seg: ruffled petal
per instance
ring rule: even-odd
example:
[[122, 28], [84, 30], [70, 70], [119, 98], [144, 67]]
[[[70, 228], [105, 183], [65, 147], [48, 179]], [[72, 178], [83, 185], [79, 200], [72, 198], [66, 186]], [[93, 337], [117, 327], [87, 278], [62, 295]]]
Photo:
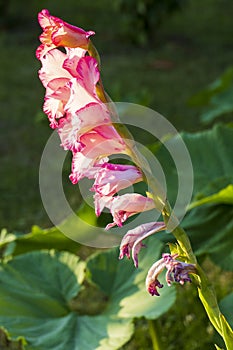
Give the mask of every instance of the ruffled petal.
[[55, 79], [66, 79], [66, 81], [69, 81], [72, 77], [69, 72], [62, 67], [65, 59], [66, 59], [66, 54], [56, 49], [51, 49], [45, 56], [41, 58], [42, 67], [39, 71], [39, 77], [42, 83], [46, 88], [49, 83], [49, 82]]
[[79, 182], [82, 178], [86, 177], [90, 179], [94, 178], [95, 174], [98, 169], [98, 166], [108, 161], [108, 160], [107, 156], [101, 159], [95, 159], [86, 157], [82, 152], [75, 152], [77, 153], [73, 153], [72, 164], [72, 171], [69, 177], [72, 183], [75, 184]]

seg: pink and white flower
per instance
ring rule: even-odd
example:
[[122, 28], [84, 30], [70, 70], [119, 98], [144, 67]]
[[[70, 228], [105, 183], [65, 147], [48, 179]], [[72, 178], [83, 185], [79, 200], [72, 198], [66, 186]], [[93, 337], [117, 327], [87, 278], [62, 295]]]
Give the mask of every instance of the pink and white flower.
[[44, 108], [44, 112], [47, 114], [50, 121], [50, 126], [54, 128], [58, 127], [58, 119], [62, 118], [68, 113], [74, 114], [82, 108], [91, 103], [101, 103], [96, 91], [96, 85], [99, 79], [99, 73], [96, 60], [91, 57], [83, 57], [86, 51], [79, 48], [75, 49], [67, 49], [67, 54], [64, 53], [56, 49], [51, 50], [41, 58], [42, 67], [39, 71], [39, 77], [46, 89]]
[[82, 178], [86, 177], [90, 179], [93, 179], [100, 166], [108, 161], [108, 157], [100, 158], [95, 158], [97, 159], [89, 158], [87, 157], [80, 152], [75, 152], [77, 153], [73, 153], [72, 166], [72, 171], [69, 177], [71, 181], [73, 184], [77, 184]]
[[74, 114], [67, 113], [66, 117], [59, 123], [58, 131], [62, 143], [61, 144], [65, 150], [71, 150], [77, 152], [80, 148], [80, 136], [88, 132], [96, 127], [106, 125], [111, 125], [111, 121], [109, 113], [105, 105], [98, 103], [92, 102], [81, 108]]
[[57, 17], [51, 16], [48, 10], [44, 8], [38, 15], [38, 19], [39, 23], [43, 30], [43, 32], [40, 36], [40, 40], [42, 44], [38, 48], [36, 53], [38, 60], [47, 52], [53, 48], [62, 46], [67, 47], [74, 48], [79, 47], [87, 49], [89, 44], [89, 37], [96, 33], [92, 31], [87, 32], [80, 28], [73, 26]]
[[91, 130], [83, 134], [79, 137], [80, 151], [85, 155], [90, 158], [105, 157], [112, 154], [125, 153], [126, 151], [126, 145], [124, 141], [117, 132], [113, 126], [109, 125], [103, 125], [94, 128]]
[[95, 128], [88, 132], [81, 135], [75, 145], [75, 151], [73, 152], [72, 167], [72, 172], [70, 176], [70, 179], [74, 185], [81, 179], [86, 176], [90, 178], [89, 171], [89, 167], [93, 178], [99, 169], [98, 165], [101, 164], [106, 163], [108, 160], [107, 156], [114, 154], [126, 152], [126, 146], [124, 142], [113, 127], [109, 125]]
[[112, 227], [116, 226], [122, 227], [124, 222], [130, 217], [136, 214], [156, 208], [154, 202], [151, 198], [145, 197], [139, 194], [135, 193], [131, 193], [129, 194], [125, 194], [121, 196], [112, 197], [110, 201], [108, 195], [107, 197], [102, 197], [102, 200], [106, 198], [106, 206], [110, 211], [113, 217], [113, 223], [111, 223], [106, 226], [106, 231]]
[[160, 231], [165, 230], [166, 226], [165, 226], [164, 222], [150, 222], [141, 225], [133, 229], [128, 231], [124, 236], [121, 242], [119, 259], [123, 259], [124, 256], [127, 256], [128, 259], [130, 259], [130, 252], [132, 249], [132, 258], [134, 262], [135, 267], [138, 267], [138, 255], [141, 249], [141, 248], [145, 246], [142, 242], [145, 239], [149, 236]]
[[93, 187], [90, 189], [102, 196], [112, 196], [121, 190], [126, 188], [130, 186], [135, 183], [139, 182], [143, 180], [141, 171], [136, 167], [132, 165], [124, 165], [107, 163], [103, 165], [98, 171], [95, 176], [95, 181]]

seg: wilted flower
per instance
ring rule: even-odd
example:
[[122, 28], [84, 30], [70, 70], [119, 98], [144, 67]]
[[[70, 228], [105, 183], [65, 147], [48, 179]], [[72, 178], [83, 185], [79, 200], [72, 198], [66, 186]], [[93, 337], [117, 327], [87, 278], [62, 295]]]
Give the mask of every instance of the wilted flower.
[[132, 250], [132, 258], [134, 262], [135, 267], [138, 267], [138, 255], [141, 248], [145, 246], [142, 242], [144, 239], [153, 234], [162, 230], [165, 230], [165, 226], [164, 222], [150, 222], [141, 225], [133, 229], [128, 231], [124, 236], [121, 242], [119, 259], [121, 259], [125, 256], [127, 256], [127, 258], [130, 258], [130, 250]]
[[196, 273], [196, 268], [194, 264], [185, 263], [175, 259], [179, 254], [170, 255], [172, 254], [163, 254], [161, 259], [154, 263], [149, 270], [147, 275], [146, 282], [146, 287], [148, 291], [152, 296], [155, 295], [160, 296], [156, 288], [162, 288], [163, 286], [158, 279], [159, 274], [166, 268], [167, 270], [166, 277], [166, 281], [169, 287], [172, 282], [177, 282], [183, 285], [186, 282], [191, 282], [191, 277], [190, 279], [189, 273]]

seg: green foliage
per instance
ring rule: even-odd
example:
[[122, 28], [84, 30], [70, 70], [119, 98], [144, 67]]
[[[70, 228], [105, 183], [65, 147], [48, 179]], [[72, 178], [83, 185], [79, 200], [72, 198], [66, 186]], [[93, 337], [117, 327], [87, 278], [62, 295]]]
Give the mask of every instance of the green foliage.
[[199, 297], [212, 324], [224, 340], [227, 350], [231, 350], [231, 346], [233, 342], [233, 332], [229, 324], [221, 312], [218, 305], [214, 288], [206, 277], [205, 273], [198, 267], [198, 277], [199, 281], [198, 290]]
[[233, 292], [229, 294], [221, 300], [219, 305], [222, 312], [231, 326], [232, 328], [233, 326], [233, 312], [232, 314], [233, 306]]
[[[195, 253], [199, 255], [209, 254], [213, 260], [223, 268], [229, 270], [233, 270], [233, 243], [232, 239], [233, 229], [232, 214], [233, 216], [232, 195], [233, 169], [232, 158], [233, 136], [233, 129], [229, 127], [221, 125], [216, 125], [213, 129], [192, 134], [188, 133], [182, 133], [182, 137], [190, 153], [194, 174], [193, 202], [191, 202], [190, 208], [193, 208], [186, 216], [182, 222], [182, 225], [190, 236]], [[177, 176], [174, 164], [164, 148], [160, 148], [156, 154], [166, 174], [170, 174], [167, 178], [168, 196], [169, 200], [174, 203], [179, 187], [177, 181]], [[176, 144], [176, 139], [172, 138], [167, 141]]]
[[[47, 349], [62, 350], [96, 349], [103, 350], [117, 349], [129, 340], [134, 330], [133, 322], [134, 317], [157, 318], [169, 309], [174, 302], [176, 294], [174, 288], [164, 287], [161, 298], [154, 298], [146, 294], [144, 283], [147, 270], [152, 262], [151, 260], [159, 258], [163, 245], [155, 240], [150, 242], [148, 249], [140, 258], [140, 267], [137, 271], [128, 261], [117, 262], [117, 253], [116, 249], [96, 254], [89, 259], [87, 263], [89, 286], [84, 281], [86, 263], [82, 261], [76, 256], [67, 252], [43, 251], [22, 254], [10, 260], [2, 262], [0, 268], [0, 306], [1, 310], [0, 323], [15, 337], [24, 336], [28, 345], [25, 349], [32, 350], [43, 350]], [[105, 296], [105, 303], [97, 310], [96, 314], [88, 315], [88, 307], [82, 308], [85, 314], [80, 312], [80, 306], [79, 295], [85, 306], [92, 302], [93, 295], [93, 283], [100, 289]]]
[[[211, 207], [194, 209], [187, 216], [183, 222], [183, 226], [187, 231], [191, 239], [195, 253], [199, 256], [209, 255], [213, 261], [223, 269], [232, 271], [233, 265], [232, 235], [233, 229], [233, 223], [231, 219], [233, 214], [233, 210], [232, 206], [220, 205]], [[197, 217], [199, 218], [197, 222]]]
[[64, 349], [69, 342], [72, 342], [71, 338], [65, 339], [66, 330], [74, 323], [73, 315], [69, 315], [68, 301], [79, 292], [84, 276], [84, 265], [76, 256], [66, 253], [45, 252], [41, 251], [18, 256], [12, 260], [1, 264], [0, 280], [1, 280], [0, 298], [1, 310], [0, 323], [15, 337], [24, 334], [28, 344], [28, 349], [44, 349], [49, 348], [60, 349]]
[[[113, 313], [122, 318], [144, 317], [148, 319], [153, 319], [157, 318], [169, 309], [175, 301], [175, 288], [165, 286], [161, 291], [161, 296], [158, 298], [150, 296], [145, 290], [145, 280], [147, 272], [152, 263], [160, 258], [163, 245], [154, 237], [153, 239], [148, 239], [147, 243], [148, 247], [141, 252], [139, 258], [139, 268], [136, 269], [131, 261], [124, 260], [117, 263], [118, 250], [109, 251], [92, 256], [88, 259], [87, 267], [89, 271], [91, 280], [93, 282], [107, 295], [109, 302], [105, 310], [105, 314], [109, 314]], [[164, 283], [164, 277], [162, 281]]]
[[207, 124], [212, 122], [218, 117], [222, 116], [229, 113], [232, 117], [233, 109], [233, 67], [230, 67], [216, 80], [210, 85], [208, 87], [192, 97], [189, 101], [190, 106], [202, 106], [206, 107], [200, 117], [202, 123]]
[[24, 350], [25, 348], [26, 342], [24, 338], [20, 337], [16, 340], [12, 340], [9, 334], [4, 328], [0, 327], [0, 349], [3, 350]]
[[223, 350], [223, 349], [219, 347], [219, 346], [215, 344], [215, 348], [218, 350]]
[[67, 237], [62, 233], [55, 227], [48, 229], [43, 230], [37, 226], [33, 226], [31, 232], [27, 234], [7, 233], [7, 231], [3, 229], [0, 235], [0, 251], [3, 256], [14, 255], [18, 255], [27, 252], [35, 250], [44, 249], [49, 249], [66, 250], [75, 253], [79, 249], [80, 245]]
[[202, 198], [192, 202], [189, 206], [188, 208], [189, 210], [202, 205], [211, 203], [214, 204], [221, 204], [221, 203], [225, 204], [229, 204], [233, 205], [233, 185], [228, 185], [228, 186], [224, 188], [218, 192], [212, 195], [208, 196]]

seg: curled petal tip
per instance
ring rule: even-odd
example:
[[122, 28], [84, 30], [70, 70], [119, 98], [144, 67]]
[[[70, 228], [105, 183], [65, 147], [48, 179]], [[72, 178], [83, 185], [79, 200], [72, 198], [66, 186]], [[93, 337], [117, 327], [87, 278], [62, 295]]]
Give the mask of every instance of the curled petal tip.
[[149, 236], [155, 233], [165, 229], [165, 224], [162, 222], [150, 222], [141, 225], [133, 229], [128, 231], [123, 238], [121, 243], [120, 250], [122, 251], [123, 247], [127, 246], [127, 250], [128, 250], [127, 256], [130, 257], [130, 252], [132, 249], [132, 258], [134, 262], [135, 267], [138, 267], [138, 255], [142, 247], [147, 247], [141, 242]]
[[157, 288], [163, 288], [163, 285], [157, 280], [156, 280], [150, 284], [147, 289], [149, 293], [153, 296], [160, 296], [159, 291], [158, 293]]

